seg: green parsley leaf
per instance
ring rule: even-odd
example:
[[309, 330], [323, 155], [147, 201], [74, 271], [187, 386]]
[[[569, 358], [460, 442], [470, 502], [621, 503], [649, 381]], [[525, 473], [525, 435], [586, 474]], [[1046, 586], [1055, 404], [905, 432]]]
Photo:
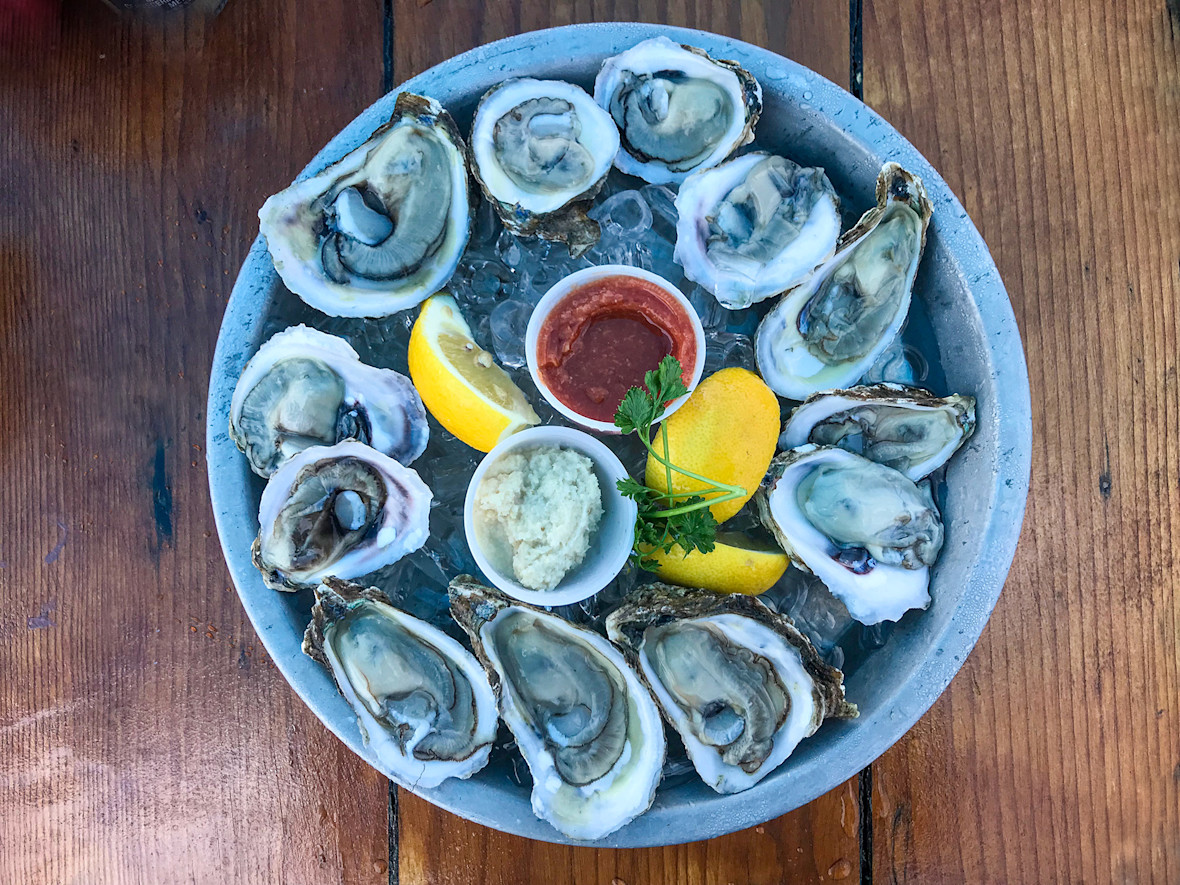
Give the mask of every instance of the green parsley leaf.
[[[649, 555], [654, 549], [669, 553], [679, 546], [686, 555], [694, 549], [706, 554], [714, 549], [717, 525], [705, 496], [719, 494], [724, 501], [745, 493], [743, 489], [714, 482], [700, 493], [684, 498], [653, 489], [629, 477], [616, 483], [620, 493], [636, 502], [638, 510], [632, 556], [642, 569], [658, 571], [658, 562]], [[651, 454], [655, 455], [651, 442], [652, 425], [659, 419], [667, 403], [687, 394], [679, 361], [670, 355], [663, 358], [657, 367], [645, 374], [645, 389], [634, 387], [628, 390], [615, 414], [614, 423], [624, 434], [635, 432]], [[669, 465], [672, 471], [684, 474], [682, 469]]]
[[650, 394], [633, 386], [625, 395], [616, 413], [614, 420], [615, 425], [625, 434], [636, 432], [643, 433], [645, 428], [649, 428], [658, 415], [654, 410], [654, 402]]

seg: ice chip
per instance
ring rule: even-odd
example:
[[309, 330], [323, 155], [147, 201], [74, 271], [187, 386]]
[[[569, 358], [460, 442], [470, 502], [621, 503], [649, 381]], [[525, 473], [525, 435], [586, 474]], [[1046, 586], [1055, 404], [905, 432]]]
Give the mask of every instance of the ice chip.
[[452, 285], [452, 291], [461, 301], [475, 305], [483, 306], [511, 296], [515, 288], [517, 279], [516, 274], [507, 266], [496, 261], [485, 261], [481, 260], [461, 268], [462, 275], [459, 285]]
[[721, 369], [737, 367], [756, 372], [756, 364], [753, 344], [749, 336], [739, 333], [713, 330], [706, 332], [706, 355], [704, 375], [706, 377]]
[[493, 310], [490, 316], [490, 329], [493, 348], [499, 362], [503, 367], [519, 368], [525, 365], [525, 334], [532, 311], [532, 305], [526, 301], [512, 299], [500, 302]]
[[730, 321], [732, 312], [720, 304], [711, 292], [697, 284], [687, 294], [690, 302], [697, 313], [706, 332], [718, 330], [724, 330]]
[[615, 239], [632, 239], [641, 236], [650, 230], [653, 219], [651, 209], [639, 191], [631, 190], [624, 190], [613, 195], [597, 205], [588, 214], [599, 223], [603, 230], [603, 236]]
[[502, 231], [496, 241], [495, 252], [500, 261], [509, 268], [516, 268], [521, 262], [523, 255], [523, 250], [520, 244], [520, 240], [513, 234], [507, 231]]
[[807, 578], [804, 588], [799, 592], [791, 606], [785, 610], [795, 621], [798, 628], [806, 634], [821, 654], [826, 655], [837, 647], [856, 622], [852, 619], [844, 605], [817, 578]]

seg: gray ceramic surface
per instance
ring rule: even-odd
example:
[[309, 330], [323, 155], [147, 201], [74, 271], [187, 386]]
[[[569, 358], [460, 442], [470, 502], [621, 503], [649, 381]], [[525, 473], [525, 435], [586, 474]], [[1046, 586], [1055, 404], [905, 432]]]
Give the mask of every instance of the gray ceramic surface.
[[[942, 693], [978, 638], [997, 599], [1015, 551], [1028, 489], [1031, 434], [1027, 371], [1013, 312], [989, 251], [956, 198], [932, 166], [882, 118], [831, 82], [765, 49], [704, 32], [642, 24], [596, 24], [528, 33], [477, 48], [427, 71], [399, 87], [438, 98], [466, 129], [477, 98], [489, 87], [513, 75], [565, 78], [589, 88], [602, 59], [660, 33], [703, 48], [715, 56], [739, 60], [764, 85], [765, 110], [757, 129], [757, 142], [805, 164], [824, 167], [837, 191], [860, 210], [871, 205], [875, 175], [884, 160], [895, 160], [924, 178], [935, 212], [914, 297], [930, 316], [947, 390], [974, 394], [978, 399], [978, 430], [949, 467], [945, 508], [946, 545], [933, 574], [931, 609], [904, 617], [886, 645], [849, 676], [846, 693], [861, 707], [859, 720], [829, 724], [801, 745], [783, 766], [749, 791], [722, 797], [696, 780], [660, 791], [651, 811], [596, 845], [623, 847], [672, 844], [713, 837], [763, 822], [804, 804], [855, 775], [900, 738]], [[260, 237], [243, 265], [224, 317], [210, 381], [207, 448], [212, 503], [225, 556], [243, 604], [271, 657], [295, 690], [329, 729], [371, 764], [374, 760], [361, 744], [355, 718], [324, 670], [299, 650], [308, 614], [306, 596], [280, 594], [265, 588], [250, 561], [249, 547], [257, 532], [256, 506], [259, 485], [227, 434], [227, 420], [233, 387], [248, 358], [260, 347], [266, 318], [295, 299], [279, 282]], [[546, 841], [568, 841], [530, 812], [528, 790], [511, 782], [503, 768], [490, 767], [469, 780], [449, 782], [421, 795], [450, 811], [487, 826]], [[359, 145], [391, 112], [397, 89], [367, 109], [327, 145], [299, 177], [306, 177]]]

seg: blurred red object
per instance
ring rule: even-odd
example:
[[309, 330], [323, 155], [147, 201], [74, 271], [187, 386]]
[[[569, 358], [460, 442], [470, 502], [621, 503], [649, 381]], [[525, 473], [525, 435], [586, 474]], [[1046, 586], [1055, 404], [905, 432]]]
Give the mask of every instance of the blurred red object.
[[0, 45], [15, 45], [30, 42], [40, 42], [53, 38], [57, 33], [62, 4], [61, 0], [0, 0]]

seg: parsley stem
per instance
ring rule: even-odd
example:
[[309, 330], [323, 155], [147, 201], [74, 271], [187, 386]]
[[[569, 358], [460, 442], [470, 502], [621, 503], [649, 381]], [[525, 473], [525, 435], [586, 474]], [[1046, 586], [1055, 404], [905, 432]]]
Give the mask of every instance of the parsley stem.
[[671, 493], [673, 488], [672, 477], [672, 469], [670, 461], [669, 441], [666, 422], [661, 422], [660, 429], [664, 458], [664, 463], [666, 478], [666, 488], [667, 492]]
[[[670, 501], [679, 498], [688, 498], [707, 495], [706, 494], [723, 490], [715, 486], [710, 488], [678, 492], [662, 493], [654, 490], [658, 499]], [[711, 499], [708, 503], [714, 503]]]
[[[696, 550], [706, 554], [714, 548], [717, 523], [710, 509], [711, 505], [748, 497], [746, 490], [739, 486], [718, 482], [672, 463], [670, 441], [666, 422], [659, 422], [659, 444], [653, 442], [653, 429], [664, 410], [664, 404], [689, 393], [683, 381], [681, 367], [676, 358], [669, 355], [663, 358], [656, 369], [644, 374], [644, 387], [630, 387], [617, 409], [614, 424], [625, 434], [636, 433], [651, 459], [662, 465], [666, 487], [663, 492], [629, 477], [617, 483], [619, 491], [638, 505], [632, 552], [633, 558], [642, 569], [658, 571], [658, 560], [648, 555], [653, 551], [669, 552], [677, 546], [687, 553]], [[699, 483], [703, 488], [682, 491], [673, 491], [673, 472]]]
[[[711, 488], [702, 491], [709, 492], [715, 490], [723, 490], [731, 494], [727, 500], [746, 494], [746, 490], [742, 487], [721, 483], [671, 463], [669, 459], [660, 455], [654, 448], [649, 441], [644, 438], [645, 434], [640, 433], [640, 439], [653, 457], [667, 468], [704, 483], [710, 484]], [[702, 490], [697, 490], [694, 494], [701, 494]], [[668, 488], [671, 492], [671, 482], [669, 481]], [[719, 499], [714, 499], [710, 503], [714, 503]]]
[[653, 511], [645, 511], [644, 516], [651, 518], [666, 518], [694, 511], [715, 504], [730, 501], [745, 495], [744, 489], [738, 488], [719, 497], [680, 506], [665, 510]]

